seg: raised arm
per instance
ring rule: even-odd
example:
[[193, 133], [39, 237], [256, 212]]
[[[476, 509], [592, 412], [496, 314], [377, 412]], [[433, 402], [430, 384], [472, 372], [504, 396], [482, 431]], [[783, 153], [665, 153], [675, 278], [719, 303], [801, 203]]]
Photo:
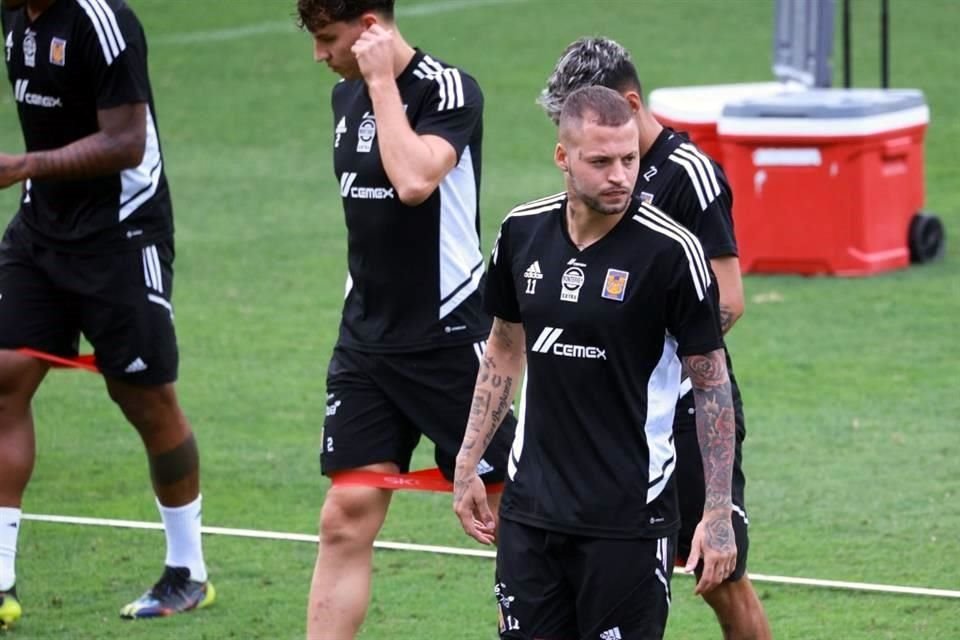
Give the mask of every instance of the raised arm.
[[398, 196], [403, 203], [412, 206], [422, 203], [435, 191], [442, 180], [456, 166], [457, 160], [455, 148], [445, 139], [436, 135], [420, 135], [410, 126], [394, 75], [393, 58], [393, 32], [376, 23], [362, 34], [353, 47], [367, 86], [376, 118], [379, 151], [385, 172], [397, 191]]
[[475, 387], [472, 404], [462, 444], [456, 460], [453, 506], [466, 533], [483, 544], [491, 544], [494, 538], [495, 522], [487, 502], [485, 489], [477, 471], [477, 465], [512, 404], [516, 387], [523, 369], [525, 353], [525, 333], [521, 324], [508, 322], [495, 317], [481, 362]]
[[696, 410], [696, 425], [705, 478], [705, 500], [702, 519], [695, 532], [686, 569], [692, 571], [702, 557], [704, 564], [704, 570], [695, 589], [696, 594], [705, 593], [720, 584], [735, 568], [737, 552], [731, 520], [732, 500], [731, 495], [732, 473], [735, 450], [735, 427], [733, 403], [724, 350], [718, 349], [703, 355], [684, 356], [683, 363], [692, 383]]
[[146, 103], [136, 103], [123, 105], [98, 111], [99, 131], [58, 149], [14, 155], [0, 154], [0, 189], [28, 179], [79, 179], [112, 174], [138, 165], [143, 157], [146, 138]]

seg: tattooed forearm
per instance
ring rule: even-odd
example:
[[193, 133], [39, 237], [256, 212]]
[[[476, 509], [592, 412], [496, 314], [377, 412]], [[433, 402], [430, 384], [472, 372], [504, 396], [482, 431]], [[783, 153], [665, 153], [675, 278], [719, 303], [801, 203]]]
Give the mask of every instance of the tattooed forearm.
[[719, 304], [721, 329], [724, 335], [732, 328], [737, 319], [737, 316], [731, 308], [723, 304]]
[[492, 440], [497, 430], [509, 411], [515, 394], [515, 384], [521, 374], [523, 363], [524, 332], [521, 325], [507, 322], [495, 318], [485, 353], [481, 358], [471, 407], [460, 451], [457, 457], [457, 474], [472, 472], [480, 458]]
[[[496, 430], [502, 422], [512, 403], [513, 395], [513, 377], [507, 376], [503, 381], [503, 385], [496, 406], [491, 413], [492, 427], [485, 436], [483, 445], [484, 451], [490, 443]], [[501, 384], [493, 384], [494, 387], [499, 388]], [[498, 380], [500, 376], [494, 376], [494, 380]]]
[[510, 325], [498, 318], [494, 318], [491, 330], [491, 334], [499, 341], [500, 341], [505, 349], [512, 350], [515, 346], [513, 337], [511, 334]]
[[735, 451], [735, 422], [732, 395], [723, 348], [705, 355], [686, 357], [684, 363], [692, 381], [696, 411], [696, 424], [705, 477], [706, 498], [704, 509], [729, 508], [731, 504], [732, 471]]
[[478, 385], [485, 384], [489, 380], [491, 373], [491, 369], [495, 369], [496, 367], [495, 363], [485, 354], [481, 358], [481, 363], [477, 381]]
[[729, 381], [725, 357], [723, 349], [719, 349], [705, 355], [686, 356], [683, 361], [684, 373], [689, 376], [694, 388], [707, 389]]
[[490, 411], [491, 392], [487, 389], [480, 388], [478, 384], [478, 388], [475, 391], [470, 411], [464, 439], [461, 446], [461, 451], [469, 451], [475, 447], [482, 431]]
[[[511, 406], [514, 392], [514, 380], [512, 376], [486, 375], [487, 383], [478, 382], [486, 374], [481, 370], [471, 407], [465, 434], [461, 447], [461, 452], [466, 453], [478, 446], [481, 453], [485, 451]], [[491, 410], [491, 401], [495, 390], [499, 391], [495, 406]]]

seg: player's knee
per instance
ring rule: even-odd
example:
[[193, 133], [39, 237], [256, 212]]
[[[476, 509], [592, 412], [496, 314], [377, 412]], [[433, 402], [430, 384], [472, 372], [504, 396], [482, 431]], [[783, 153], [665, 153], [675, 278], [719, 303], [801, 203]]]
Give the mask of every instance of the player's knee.
[[0, 350], [0, 413], [8, 415], [22, 415], [28, 412], [31, 399], [46, 371], [46, 366], [39, 362], [7, 350]]
[[381, 509], [385, 510], [385, 506], [381, 507], [382, 501], [378, 491], [364, 488], [350, 489], [344, 490], [331, 489], [326, 496], [320, 517], [320, 537], [322, 544], [362, 548], [372, 545], [384, 518]]
[[189, 429], [180, 409], [172, 385], [162, 385], [146, 387], [113, 382], [107, 384], [109, 397], [120, 408], [127, 420], [137, 428], [143, 435], [158, 434], [169, 432], [177, 440], [181, 440]]
[[704, 598], [714, 611], [727, 639], [743, 640], [757, 637], [758, 624], [763, 622], [765, 618], [762, 607], [751, 583], [745, 577], [739, 580], [723, 583], [709, 593], [704, 594]]

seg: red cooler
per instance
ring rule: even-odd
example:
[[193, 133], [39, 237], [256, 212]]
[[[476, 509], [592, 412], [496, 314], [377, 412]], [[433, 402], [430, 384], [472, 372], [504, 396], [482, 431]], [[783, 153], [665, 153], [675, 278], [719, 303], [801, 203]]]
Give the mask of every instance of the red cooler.
[[762, 82], [750, 83], [659, 88], [652, 91], [648, 99], [650, 113], [663, 125], [688, 134], [691, 140], [713, 159], [724, 165], [717, 133], [717, 125], [724, 108], [728, 103], [745, 99], [806, 90], [806, 85], [792, 82]]
[[734, 215], [743, 272], [815, 274], [858, 276], [909, 266], [911, 256], [908, 235], [924, 200], [923, 141], [930, 114], [922, 93], [916, 90], [812, 89], [805, 92], [749, 99], [727, 105], [718, 123], [718, 134], [725, 170], [734, 194]]

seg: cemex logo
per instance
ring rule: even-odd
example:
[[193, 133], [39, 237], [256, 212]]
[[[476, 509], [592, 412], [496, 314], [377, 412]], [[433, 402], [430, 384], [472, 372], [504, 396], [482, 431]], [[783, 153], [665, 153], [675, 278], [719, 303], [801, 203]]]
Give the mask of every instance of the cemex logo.
[[558, 340], [564, 329], [545, 327], [532, 347], [532, 351], [545, 354], [550, 353], [556, 356], [583, 359], [607, 360], [605, 350], [594, 346], [559, 343]]
[[29, 80], [18, 80], [15, 81], [14, 90], [14, 97], [17, 102], [39, 107], [50, 108], [62, 107], [62, 101], [59, 97], [46, 96], [34, 93], [27, 93]]
[[345, 172], [341, 175], [340, 182], [340, 193], [343, 198], [366, 199], [382, 200], [394, 198], [394, 188], [370, 187], [353, 186], [357, 178], [357, 173], [353, 172]]

